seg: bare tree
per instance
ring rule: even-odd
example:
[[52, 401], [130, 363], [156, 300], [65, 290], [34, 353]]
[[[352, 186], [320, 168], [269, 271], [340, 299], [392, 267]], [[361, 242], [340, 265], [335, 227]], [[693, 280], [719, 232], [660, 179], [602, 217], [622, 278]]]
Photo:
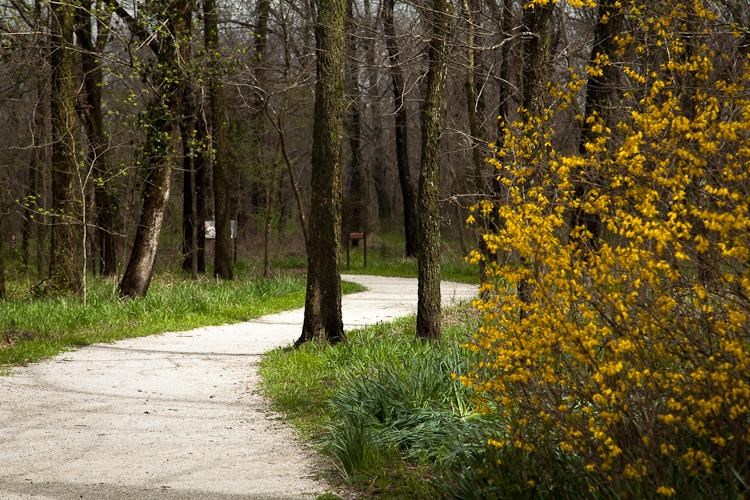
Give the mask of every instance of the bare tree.
[[407, 257], [417, 256], [417, 237], [416, 190], [411, 175], [408, 144], [408, 117], [405, 100], [404, 76], [400, 60], [400, 51], [397, 40], [394, 19], [394, 8], [395, 0], [384, 0], [383, 7], [383, 22], [390, 70], [391, 74], [394, 103], [394, 126], [396, 149], [396, 155], [403, 206], [405, 249]]

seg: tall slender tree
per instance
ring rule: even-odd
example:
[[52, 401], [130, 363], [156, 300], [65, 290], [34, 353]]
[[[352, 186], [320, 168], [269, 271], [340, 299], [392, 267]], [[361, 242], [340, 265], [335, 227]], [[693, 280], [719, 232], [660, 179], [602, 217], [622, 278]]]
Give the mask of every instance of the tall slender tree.
[[224, 279], [232, 279], [234, 272], [234, 260], [231, 233], [231, 218], [229, 184], [230, 180], [230, 168], [227, 146], [227, 129], [226, 104], [222, 79], [221, 60], [219, 49], [218, 14], [215, 0], [203, 0], [205, 46], [209, 59], [208, 93], [209, 97], [209, 126], [211, 142], [210, 152], [213, 169], [213, 194], [216, 228], [214, 276]]
[[417, 227], [416, 204], [416, 190], [412, 179], [408, 146], [408, 112], [405, 100], [405, 87], [403, 70], [400, 59], [400, 51], [397, 39], [394, 18], [394, 8], [395, 0], [384, 0], [383, 7], [383, 24], [393, 91], [394, 105], [394, 127], [396, 147], [396, 157], [403, 204], [405, 247], [406, 256], [413, 257], [417, 255]]
[[115, 217], [117, 210], [117, 200], [110, 182], [112, 176], [109, 158], [109, 139], [104, 123], [102, 101], [103, 77], [102, 55], [109, 38], [109, 23], [94, 14], [92, 0], [80, 0], [76, 13], [76, 38], [80, 47], [80, 57], [84, 88], [79, 104], [88, 141], [87, 165], [92, 168], [95, 179], [94, 186], [94, 197], [96, 208], [96, 241], [99, 269], [104, 276], [110, 276], [116, 273], [117, 262], [115, 236]]
[[76, 113], [76, 97], [74, 37], [75, 4], [67, 2], [53, 1], [50, 6], [50, 42], [52, 148], [52, 204], [55, 217], [51, 233], [51, 243], [49, 275], [50, 288], [54, 291], [69, 291], [80, 293], [82, 286], [81, 266], [80, 215], [79, 207], [82, 202], [76, 188], [78, 169], [78, 123]]
[[341, 213], [342, 205], [341, 153], [344, 113], [345, 20], [348, 0], [318, 0], [315, 33], [316, 41], [317, 75], [313, 132], [312, 171], [312, 198], [307, 246], [308, 254], [308, 267], [304, 322], [302, 333], [296, 344], [317, 338], [335, 342], [343, 340], [344, 336], [341, 312], [341, 290], [339, 264], [339, 257], [341, 245]]
[[[599, 71], [592, 71], [588, 77], [585, 96], [585, 111], [578, 151], [582, 155], [586, 153], [585, 144], [594, 139], [593, 126], [595, 120], [603, 120], [606, 124], [611, 125], [610, 113], [617, 95], [616, 87], [617, 75], [615, 66], [608, 64]], [[621, 10], [615, 6], [616, 0], [602, 0], [599, 4], [590, 59], [590, 63], [594, 64], [598, 57], [604, 56], [609, 60], [613, 60], [617, 46], [614, 38], [623, 30], [624, 15]], [[580, 242], [592, 250], [599, 248], [601, 231], [601, 219], [597, 214], [578, 209], [572, 216], [571, 230], [582, 227], [586, 229], [589, 235]], [[578, 172], [578, 181], [575, 187], [576, 196], [580, 199], [585, 198], [588, 187], [596, 184], [593, 173], [582, 170]]]
[[427, 88], [422, 116], [422, 155], [418, 186], [417, 217], [418, 251], [418, 285], [417, 336], [429, 339], [440, 338], [441, 305], [440, 276], [441, 241], [440, 236], [440, 209], [439, 205], [441, 156], [440, 143], [447, 72], [447, 49], [451, 28], [451, 3], [447, 0], [432, 0], [432, 36], [428, 48], [429, 66], [427, 78]]
[[345, 228], [350, 231], [365, 231], [367, 223], [367, 210], [368, 202], [365, 198], [365, 181], [364, 162], [362, 156], [363, 148], [361, 98], [361, 91], [359, 83], [360, 75], [360, 66], [358, 58], [358, 52], [356, 26], [354, 19], [354, 0], [349, 0], [347, 10], [346, 33], [347, 67], [349, 100], [348, 109], [348, 125], [347, 129], [350, 153], [349, 164], [349, 180], [347, 192], [346, 209], [347, 213], [344, 219]]
[[[123, 296], [134, 297], [145, 296], [150, 285], [166, 204], [169, 197], [173, 156], [172, 137], [179, 118], [182, 98], [180, 60], [178, 56], [178, 46], [184, 46], [189, 30], [185, 22], [186, 10], [192, 8], [188, 0], [155, 0], [150, 6], [158, 23], [164, 27], [152, 48], [156, 54], [151, 84], [154, 94], [146, 112], [143, 122], [146, 132], [143, 149], [145, 176], [144, 181], [143, 204], [129, 260], [119, 286], [119, 293]], [[134, 33], [143, 31], [135, 27]]]
[[[41, 276], [44, 272], [44, 225], [39, 224], [38, 206], [42, 205], [43, 181], [42, 173], [49, 170], [49, 150], [47, 128], [50, 110], [49, 93], [50, 78], [47, 64], [41, 64], [34, 78], [34, 84], [36, 97], [33, 109], [33, 147], [32, 158], [28, 165], [27, 178], [22, 229], [21, 256], [24, 269], [29, 269], [31, 257], [31, 241], [35, 242], [35, 261], [37, 274]], [[41, 0], [35, 0], [33, 11], [33, 26], [36, 31], [41, 34], [45, 32]], [[47, 57], [48, 43], [44, 36], [40, 36], [40, 42], [34, 53], [42, 61]]]
[[1, 221], [0, 222], [0, 301], [6, 298], [6, 294], [5, 272], [4, 267], [4, 256], [3, 252], [4, 242], [4, 234]]
[[[523, 89], [522, 96], [523, 118], [526, 122], [533, 117], [540, 116], [544, 104], [543, 100], [546, 94], [544, 91], [545, 75], [547, 71], [551, 48], [551, 22], [555, 4], [552, 0], [545, 3], [535, 4], [530, 2], [524, 5], [523, 24], [525, 32], [530, 34], [523, 39], [522, 46], [522, 69]], [[521, 279], [518, 284], [518, 296], [524, 302], [528, 303], [532, 292], [532, 286], [527, 279]], [[521, 311], [521, 316], [525, 315], [525, 311]], [[523, 261], [521, 265], [527, 265]]]

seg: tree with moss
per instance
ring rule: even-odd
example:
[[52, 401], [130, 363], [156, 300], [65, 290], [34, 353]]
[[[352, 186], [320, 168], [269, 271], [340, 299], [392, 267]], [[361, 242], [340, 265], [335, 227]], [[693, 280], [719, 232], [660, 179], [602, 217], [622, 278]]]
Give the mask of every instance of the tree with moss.
[[451, 26], [451, 3], [446, 0], [434, 0], [431, 13], [432, 23], [432, 36], [428, 48], [429, 68], [427, 76], [427, 88], [422, 115], [422, 155], [418, 185], [417, 212], [418, 290], [417, 327], [417, 335], [423, 338], [436, 339], [440, 337], [441, 302], [440, 283], [440, 263], [441, 253], [439, 196], [440, 192], [440, 176], [441, 156], [440, 139], [442, 129], [447, 71], [447, 49]]
[[337, 343], [345, 338], [341, 313], [341, 288], [339, 262], [341, 244], [342, 180], [341, 153], [344, 117], [345, 22], [347, 9], [347, 0], [319, 0], [317, 4], [316, 36], [317, 80], [315, 87], [312, 164], [312, 194], [307, 245], [308, 257], [308, 268], [304, 320], [302, 333], [297, 341], [297, 345], [313, 339], [322, 339]]

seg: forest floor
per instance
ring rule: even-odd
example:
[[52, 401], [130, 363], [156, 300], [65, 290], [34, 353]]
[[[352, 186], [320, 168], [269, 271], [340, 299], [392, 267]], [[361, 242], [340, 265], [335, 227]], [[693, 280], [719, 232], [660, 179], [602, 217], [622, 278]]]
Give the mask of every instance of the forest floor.
[[[302, 308], [237, 324], [210, 327], [95, 345], [62, 354], [45, 362], [14, 368], [8, 376], [0, 376], [0, 498], [313, 498], [332, 489], [320, 474], [319, 457], [299, 443], [294, 434], [258, 393], [258, 360], [265, 351], [294, 342], [302, 327]], [[360, 284], [368, 290], [343, 297], [343, 316], [347, 330], [414, 313], [417, 297], [417, 279], [346, 275], [346, 279]], [[447, 304], [474, 296], [477, 286], [443, 282], [443, 301]]]

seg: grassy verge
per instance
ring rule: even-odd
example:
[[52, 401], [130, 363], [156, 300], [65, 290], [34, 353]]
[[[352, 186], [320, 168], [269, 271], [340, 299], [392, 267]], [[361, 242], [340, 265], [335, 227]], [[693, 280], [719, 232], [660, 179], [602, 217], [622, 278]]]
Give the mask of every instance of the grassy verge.
[[[59, 353], [67, 348], [170, 331], [178, 331], [203, 326], [244, 321], [271, 313], [302, 306], [304, 302], [305, 284], [303, 277], [282, 276], [270, 279], [256, 279], [221, 282], [209, 279], [192, 281], [178, 275], [161, 274], [155, 277], [147, 296], [138, 300], [124, 300], [117, 298], [112, 282], [96, 280], [92, 283], [87, 303], [73, 297], [41, 298], [23, 297], [17, 288], [9, 300], [0, 303], [0, 365], [13, 365], [31, 362]], [[343, 293], [350, 293], [362, 290], [357, 284], [343, 283]]]
[[[403, 257], [404, 247], [403, 235], [399, 232], [386, 232], [374, 236], [372, 242], [368, 241], [368, 252], [367, 267], [364, 267], [364, 254], [362, 245], [350, 250], [350, 269], [346, 270], [346, 261], [345, 250], [342, 252], [341, 263], [342, 273], [363, 274], [371, 274], [384, 276], [405, 277], [418, 277], [417, 259], [408, 259]], [[441, 273], [442, 279], [475, 284], [479, 282], [479, 271], [477, 266], [473, 266], [466, 263], [460, 251], [456, 248], [454, 242], [444, 241], [442, 251]]]
[[[404, 237], [400, 231], [385, 231], [368, 235], [368, 250], [367, 267], [364, 267], [364, 253], [362, 244], [350, 250], [350, 266], [347, 270], [345, 247], [341, 249], [340, 266], [342, 274], [361, 274], [385, 276], [414, 278], [418, 277], [417, 262], [415, 258], [404, 258]], [[442, 250], [441, 273], [442, 279], [464, 283], [479, 284], [479, 271], [478, 266], [466, 263], [460, 250], [456, 246], [455, 242], [444, 240]], [[307, 264], [306, 257], [300, 254], [282, 252], [277, 254], [272, 260], [272, 268], [287, 271], [298, 271], [305, 268]], [[260, 260], [251, 264], [256, 269], [262, 269]]]
[[467, 332], [476, 327], [476, 319], [467, 306], [448, 311], [445, 319], [443, 340], [435, 345], [415, 339], [413, 317], [352, 332], [345, 343], [334, 346], [312, 343], [295, 350], [278, 349], [264, 356], [261, 365], [263, 388], [274, 404], [304, 436], [317, 444], [322, 452], [330, 457], [340, 479], [361, 491], [367, 497], [392, 498], [429, 498], [454, 496], [456, 486], [456, 472], [462, 469], [469, 455], [484, 447], [483, 427], [486, 418], [481, 411], [480, 400], [453, 378], [453, 374], [462, 372], [471, 355], [461, 347]]

